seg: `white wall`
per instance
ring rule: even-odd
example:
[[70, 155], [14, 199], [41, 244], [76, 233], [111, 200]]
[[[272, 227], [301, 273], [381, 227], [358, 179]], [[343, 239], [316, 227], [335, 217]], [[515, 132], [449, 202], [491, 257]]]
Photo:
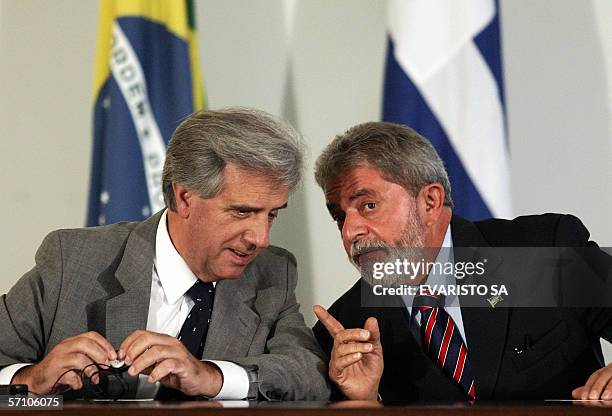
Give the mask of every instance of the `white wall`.
[[[610, 108], [611, 103], [608, 99], [608, 78], [612, 72], [606, 72], [604, 54], [612, 55], [612, 37], [604, 38], [599, 35], [592, 2], [576, 0], [513, 0], [503, 2], [504, 46], [513, 183], [516, 212], [520, 214], [550, 211], [567, 212], [577, 214], [592, 232], [592, 237], [602, 245], [612, 246], [612, 225], [607, 215], [612, 205], [612, 147]], [[609, 7], [606, 27], [612, 27], [611, 12]]]
[[[612, 246], [612, 222], [607, 219], [612, 203], [612, 119], [610, 115], [612, 92], [609, 81], [612, 77], [612, 7], [608, 0], [502, 0], [502, 27], [515, 213], [567, 212], [579, 215], [600, 245]], [[81, 226], [85, 220], [91, 139], [90, 128], [97, 11], [97, 2], [76, 0], [0, 0], [0, 129], [2, 136], [0, 167], [5, 182], [0, 205], [4, 236], [0, 241], [0, 257], [4, 273], [0, 280], [0, 293], [6, 291], [18, 277], [32, 265], [34, 252], [44, 235], [54, 228]], [[385, 39], [385, 1], [364, 0], [203, 0], [198, 3], [201, 58], [210, 107], [245, 105], [258, 107], [290, 119], [304, 135], [311, 147], [311, 163], [330, 138], [356, 123], [380, 118]], [[353, 283], [357, 275], [345, 259], [338, 233], [325, 211], [322, 195], [312, 181], [310, 168], [308, 178], [275, 228], [273, 241], [292, 250], [299, 257], [301, 278], [298, 291], [308, 322], [313, 322], [309, 307], [314, 303], [328, 305]], [[293, 5], [293, 35], [289, 38], [285, 18]]]
[[[609, 107], [612, 107], [612, 25], [610, 22], [610, 18], [612, 15], [612, 2], [608, 0], [593, 0], [593, 12], [595, 16], [597, 24], [596, 25], [601, 43], [605, 65], [605, 72], [607, 76], [607, 92]], [[610, 160], [612, 160], [612, 142], [611, 140], [610, 151]], [[609, 117], [610, 125], [610, 131], [612, 131], [612, 117]]]
[[74, 0], [70, 1], [2, 0], [0, 4], [0, 114], [0, 170], [4, 185], [0, 197], [0, 213], [3, 235], [0, 239], [0, 261], [3, 271], [0, 280], [0, 292], [4, 293], [21, 275], [33, 265], [33, 255], [45, 234], [55, 228], [80, 226], [84, 225], [91, 142], [90, 124], [97, 16], [97, 2]]

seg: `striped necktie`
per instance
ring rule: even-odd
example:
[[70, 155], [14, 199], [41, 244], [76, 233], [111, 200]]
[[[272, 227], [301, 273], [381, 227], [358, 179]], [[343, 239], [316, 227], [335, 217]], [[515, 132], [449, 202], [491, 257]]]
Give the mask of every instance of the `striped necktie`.
[[413, 304], [413, 317], [419, 310], [421, 317], [420, 321], [422, 344], [427, 354], [442, 370], [446, 374], [462, 387], [471, 400], [475, 400], [475, 390], [474, 381], [468, 357], [468, 350], [455, 323], [448, 313], [443, 308], [445, 296], [436, 294], [415, 296]]

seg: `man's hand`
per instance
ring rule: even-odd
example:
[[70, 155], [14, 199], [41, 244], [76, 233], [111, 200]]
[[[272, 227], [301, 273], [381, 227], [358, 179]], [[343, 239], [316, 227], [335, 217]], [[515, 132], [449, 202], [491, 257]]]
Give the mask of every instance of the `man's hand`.
[[314, 313], [325, 327], [334, 340], [329, 367], [329, 377], [338, 387], [346, 397], [352, 400], [377, 400], [378, 387], [384, 367], [382, 346], [380, 342], [380, 335], [377, 320], [371, 317], [365, 322], [364, 329], [345, 329], [326, 309], [316, 304], [313, 309]]
[[585, 400], [589, 399], [594, 400], [612, 400], [612, 363], [607, 366], [599, 369], [590, 376], [585, 385], [577, 388], [572, 391], [572, 398], [579, 400]]
[[223, 383], [222, 372], [212, 364], [199, 361], [189, 352], [181, 341], [168, 335], [141, 330], [137, 330], [127, 337], [121, 345], [118, 355], [120, 360], [124, 360], [126, 365], [130, 366], [127, 374], [134, 375], [142, 373], [149, 375], [148, 381], [152, 383], [159, 381], [165, 386], [179, 390], [190, 396], [202, 395], [212, 397], [218, 395]]
[[[53, 348], [45, 358], [37, 364], [20, 369], [14, 376], [11, 382], [15, 384], [27, 384], [30, 390], [38, 394], [46, 394], [60, 392], [69, 389], [77, 390], [82, 388], [82, 382], [78, 372], [85, 368], [85, 375], [91, 377], [97, 370], [93, 363], [109, 365], [110, 361], [117, 358], [114, 348], [103, 336], [96, 332], [88, 332], [64, 340]], [[98, 383], [97, 375], [92, 378], [93, 383]]]

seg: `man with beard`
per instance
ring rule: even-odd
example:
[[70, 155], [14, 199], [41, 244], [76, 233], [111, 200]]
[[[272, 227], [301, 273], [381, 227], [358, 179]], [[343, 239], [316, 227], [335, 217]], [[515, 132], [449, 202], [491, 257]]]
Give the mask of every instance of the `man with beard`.
[[[330, 358], [328, 375], [335, 385], [334, 396], [358, 400], [408, 401], [415, 400], [486, 400], [567, 398], [612, 400], [612, 365], [604, 367], [599, 338], [612, 339], [612, 314], [608, 308], [530, 308], [468, 307], [456, 296], [443, 297], [431, 292], [416, 296], [394, 296], [398, 303], [375, 305], [363, 294], [372, 293], [370, 277], [362, 274], [362, 278], [330, 307], [329, 312], [317, 305], [313, 309], [319, 320], [314, 329], [317, 339]], [[431, 247], [429, 259], [458, 265], [459, 247], [592, 247], [604, 255], [588, 237], [588, 232], [578, 219], [569, 215], [550, 214], [517, 218], [511, 221], [494, 219], [472, 223], [453, 214], [450, 183], [442, 161], [430, 143], [408, 127], [385, 122], [372, 122], [353, 127], [330, 143], [317, 160], [315, 177], [325, 194], [328, 210], [337, 224], [349, 259], [358, 267], [390, 259], [389, 254]], [[436, 283], [459, 286], [453, 275], [424, 274], [411, 281], [413, 286]]]

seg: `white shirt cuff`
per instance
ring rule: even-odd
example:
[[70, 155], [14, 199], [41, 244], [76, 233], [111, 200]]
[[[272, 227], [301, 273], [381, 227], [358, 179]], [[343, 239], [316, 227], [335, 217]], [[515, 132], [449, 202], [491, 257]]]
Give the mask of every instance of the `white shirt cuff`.
[[241, 400], [247, 398], [249, 390], [249, 378], [246, 370], [242, 367], [232, 362], [227, 361], [207, 360], [202, 360], [205, 362], [209, 362], [217, 366], [220, 370], [223, 376], [223, 384], [217, 396], [211, 398], [211, 400]]
[[6, 385], [10, 384], [16, 372], [22, 368], [28, 366], [33, 365], [28, 363], [19, 363], [17, 364], [10, 365], [0, 370], [0, 384]]

